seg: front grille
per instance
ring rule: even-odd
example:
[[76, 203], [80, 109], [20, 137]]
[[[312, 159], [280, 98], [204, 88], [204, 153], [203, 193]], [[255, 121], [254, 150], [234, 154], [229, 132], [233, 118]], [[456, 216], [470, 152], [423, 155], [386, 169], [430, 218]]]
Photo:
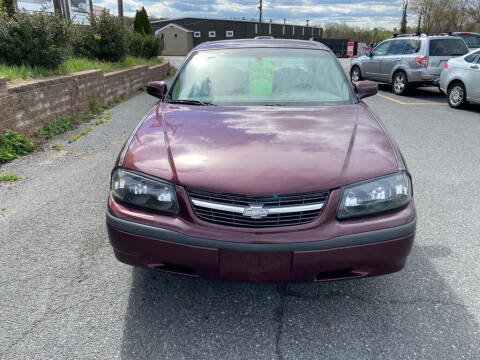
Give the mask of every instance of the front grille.
[[307, 194], [289, 195], [276, 195], [264, 197], [251, 197], [211, 192], [199, 190], [187, 189], [193, 209], [197, 217], [205, 221], [225, 225], [239, 227], [262, 228], [268, 227], [291, 226], [303, 224], [311, 222], [315, 220], [319, 217], [323, 207], [319, 209], [291, 212], [287, 209], [288, 212], [269, 214], [266, 216], [258, 219], [249, 217], [237, 212], [220, 209], [216, 209], [197, 205], [193, 202], [208, 202], [209, 206], [223, 205], [243, 208], [247, 208], [253, 205], [263, 205], [263, 208], [277, 208], [312, 205], [312, 207], [324, 205], [328, 196], [328, 192], [320, 192]]

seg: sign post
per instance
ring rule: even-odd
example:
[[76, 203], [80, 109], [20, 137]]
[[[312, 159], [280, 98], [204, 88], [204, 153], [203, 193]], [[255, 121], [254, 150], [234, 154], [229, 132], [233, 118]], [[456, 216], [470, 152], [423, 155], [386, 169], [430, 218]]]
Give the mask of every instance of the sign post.
[[350, 67], [351, 67], [354, 54], [354, 49], [355, 43], [353, 42], [348, 42], [347, 45], [347, 56], [351, 57], [350, 58]]

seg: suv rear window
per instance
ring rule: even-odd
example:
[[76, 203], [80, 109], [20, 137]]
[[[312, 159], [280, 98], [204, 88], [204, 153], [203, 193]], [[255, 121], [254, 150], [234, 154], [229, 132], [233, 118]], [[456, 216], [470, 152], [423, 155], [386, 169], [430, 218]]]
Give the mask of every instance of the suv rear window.
[[468, 53], [468, 49], [465, 43], [462, 39], [435, 39], [430, 41], [429, 56], [460, 56], [464, 55]]
[[466, 43], [469, 48], [480, 48], [480, 35], [476, 34], [459, 34], [458, 36], [462, 38]]

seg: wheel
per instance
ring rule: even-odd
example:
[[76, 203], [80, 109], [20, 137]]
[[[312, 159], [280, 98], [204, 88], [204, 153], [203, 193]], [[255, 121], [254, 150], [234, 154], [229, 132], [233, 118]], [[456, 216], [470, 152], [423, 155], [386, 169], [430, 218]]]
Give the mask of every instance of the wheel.
[[351, 71], [351, 82], [354, 84], [359, 81], [361, 80], [361, 72], [358, 66], [354, 66]]
[[448, 92], [448, 100], [450, 107], [458, 109], [464, 107], [467, 103], [467, 97], [466, 90], [464, 84], [460, 82], [455, 83], [449, 87]]
[[400, 72], [395, 73], [393, 77], [392, 88], [393, 93], [397, 95], [405, 95], [408, 91], [409, 89], [407, 76], [406, 75], [403, 71], [398, 71]]

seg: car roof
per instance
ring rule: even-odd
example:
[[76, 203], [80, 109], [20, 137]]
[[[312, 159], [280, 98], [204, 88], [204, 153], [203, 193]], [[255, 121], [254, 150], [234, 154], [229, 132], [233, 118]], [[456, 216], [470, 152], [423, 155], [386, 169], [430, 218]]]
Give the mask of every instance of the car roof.
[[233, 40], [224, 40], [200, 43], [194, 50], [226, 49], [233, 48], [292, 48], [307, 49], [326, 50], [330, 51], [330, 49], [322, 43], [314, 41], [287, 39], [237, 39]]

